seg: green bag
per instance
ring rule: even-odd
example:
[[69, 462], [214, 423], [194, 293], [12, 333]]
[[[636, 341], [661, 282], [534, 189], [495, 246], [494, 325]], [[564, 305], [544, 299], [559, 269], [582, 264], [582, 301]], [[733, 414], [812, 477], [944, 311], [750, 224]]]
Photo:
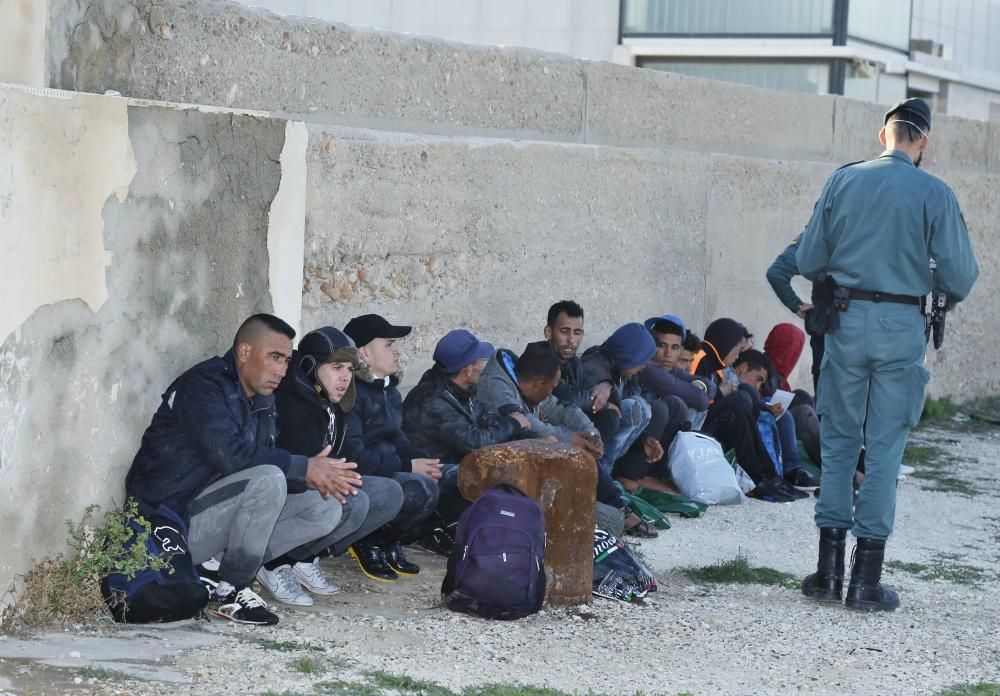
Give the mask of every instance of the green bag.
[[671, 528], [671, 523], [657, 508], [648, 502], [626, 492], [624, 495], [628, 502], [628, 506], [635, 514], [648, 523], [653, 525], [657, 528], [663, 530]]
[[686, 518], [696, 518], [702, 516], [708, 510], [708, 505], [698, 500], [682, 495], [650, 490], [641, 487], [636, 490], [634, 495], [652, 505], [661, 512], [677, 513]]

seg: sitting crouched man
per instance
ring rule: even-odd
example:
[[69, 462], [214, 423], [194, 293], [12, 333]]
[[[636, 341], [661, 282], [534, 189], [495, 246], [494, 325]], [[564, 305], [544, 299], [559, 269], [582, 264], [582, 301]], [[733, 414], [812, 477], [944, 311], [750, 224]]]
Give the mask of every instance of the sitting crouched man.
[[292, 354], [293, 329], [277, 317], [260, 313], [247, 319], [238, 330], [232, 348], [224, 356], [211, 358], [187, 370], [167, 388], [126, 478], [126, 493], [139, 502], [140, 509], [154, 509], [162, 503], [187, 519], [192, 562], [200, 564], [213, 557], [222, 557], [209, 607], [212, 614], [245, 624], [274, 625], [279, 619], [250, 587], [262, 563], [287, 553], [301, 559], [312, 559], [322, 551], [334, 530], [347, 535], [361, 525], [367, 512], [367, 499], [357, 495], [361, 477], [348, 464], [327, 458], [329, 447], [311, 457], [293, 455], [275, 446], [275, 390], [284, 376]]

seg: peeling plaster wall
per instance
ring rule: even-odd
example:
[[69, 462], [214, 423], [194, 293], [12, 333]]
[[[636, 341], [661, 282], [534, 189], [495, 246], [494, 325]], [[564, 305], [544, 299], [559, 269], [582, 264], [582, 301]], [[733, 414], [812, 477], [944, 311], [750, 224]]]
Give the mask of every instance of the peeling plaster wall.
[[48, 3], [41, 0], [0, 0], [0, 83], [5, 82], [14, 83], [43, 88], [47, 82], [45, 66], [47, 17]]
[[[0, 238], [5, 245], [26, 233], [77, 251], [95, 243], [100, 253], [81, 257], [75, 271], [65, 271], [44, 255], [19, 254], [12, 265], [22, 277], [61, 287], [59, 295], [27, 295], [34, 303], [15, 317], [5, 302], [0, 350], [0, 582], [4, 588], [37, 557], [64, 550], [66, 518], [78, 518], [87, 503], [121, 501], [124, 475], [163, 390], [181, 370], [206, 357], [226, 350], [240, 321], [254, 311], [270, 311], [268, 243], [268, 212], [279, 189], [286, 122], [239, 115], [153, 105], [128, 105], [123, 99], [78, 95], [67, 100], [0, 89], [0, 137], [30, 131], [37, 136], [4, 141], [0, 154], [21, 163], [8, 174], [4, 214], [0, 219]], [[66, 169], [65, 175], [41, 180], [27, 162], [44, 171], [55, 163]], [[78, 284], [60, 283], [65, 273], [81, 275]], [[98, 277], [102, 302], [88, 297]], [[36, 218], [40, 202], [52, 210]], [[298, 285], [298, 273], [286, 282]]]
[[[217, 0], [53, 0], [48, 59], [50, 85], [98, 92], [110, 88], [132, 96], [267, 110], [311, 121], [307, 167], [303, 329], [322, 323], [340, 324], [354, 314], [373, 310], [419, 327], [406, 346], [414, 364], [404, 384], [412, 384], [439, 334], [463, 324], [512, 349], [537, 336], [548, 304], [567, 295], [579, 299], [588, 311], [588, 342], [601, 340], [615, 323], [669, 310], [683, 313], [697, 331], [721, 314], [744, 320], [761, 342], [773, 323], [798, 320], [779, 304], [763, 276], [769, 263], [805, 225], [825, 178], [840, 164], [877, 155], [882, 106], [842, 98], [770, 91], [522, 49], [476, 46], [364, 29], [316, 20], [282, 17]], [[1000, 390], [1000, 374], [979, 367], [1000, 328], [998, 264], [1000, 148], [1000, 124], [938, 116], [925, 166], [955, 188], [974, 236], [984, 273], [974, 293], [951, 320], [946, 350], [930, 356], [932, 393], [964, 398]], [[795, 379], [808, 384], [809, 355], [805, 355]]]

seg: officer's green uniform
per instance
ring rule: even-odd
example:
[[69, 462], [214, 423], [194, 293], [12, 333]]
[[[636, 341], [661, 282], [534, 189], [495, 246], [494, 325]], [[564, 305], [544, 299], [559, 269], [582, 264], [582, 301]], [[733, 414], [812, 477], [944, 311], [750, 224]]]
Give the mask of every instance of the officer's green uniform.
[[803, 303], [791, 285], [792, 278], [799, 274], [796, 258], [797, 249], [803, 233], [800, 233], [773, 262], [766, 272], [766, 278], [780, 301], [793, 313], [798, 312]]
[[[854, 536], [884, 541], [893, 529], [896, 481], [909, 429], [919, 421], [929, 374], [923, 366], [925, 349], [924, 319], [917, 305], [852, 299], [848, 311], [837, 313], [841, 325], [827, 336], [819, 383], [817, 411], [822, 415], [822, 489], [815, 513], [817, 527], [853, 530]], [[936, 288], [947, 292], [953, 303], [965, 299], [979, 273], [956, 197], [946, 184], [916, 167], [905, 152], [890, 149], [876, 159], [839, 169], [827, 182], [795, 254], [797, 270], [811, 280], [826, 271], [843, 287], [914, 297], [923, 297]], [[866, 475], [856, 506], [852, 513], [852, 479], [862, 445], [866, 445]], [[930, 270], [930, 258], [936, 259], [936, 272]]]

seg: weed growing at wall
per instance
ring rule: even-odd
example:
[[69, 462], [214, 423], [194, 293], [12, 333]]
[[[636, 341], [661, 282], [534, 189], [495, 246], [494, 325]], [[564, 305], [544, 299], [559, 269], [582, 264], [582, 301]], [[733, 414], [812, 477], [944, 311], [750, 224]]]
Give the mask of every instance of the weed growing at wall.
[[[89, 506], [79, 524], [66, 519], [70, 549], [67, 554], [41, 560], [35, 564], [23, 579], [23, 589], [17, 594], [16, 585], [9, 590], [17, 599], [0, 615], [0, 628], [6, 631], [24, 630], [58, 623], [62, 624], [87, 622], [110, 616], [99, 588], [100, 578], [113, 573], [121, 573], [130, 578], [144, 568], [163, 569], [170, 565], [158, 555], [148, 553], [146, 541], [151, 531], [149, 522], [139, 515], [135, 502], [131, 501], [123, 507], [106, 512], [99, 525], [100, 507], [96, 505]], [[136, 522], [141, 530], [136, 530], [128, 524], [129, 520]]]

